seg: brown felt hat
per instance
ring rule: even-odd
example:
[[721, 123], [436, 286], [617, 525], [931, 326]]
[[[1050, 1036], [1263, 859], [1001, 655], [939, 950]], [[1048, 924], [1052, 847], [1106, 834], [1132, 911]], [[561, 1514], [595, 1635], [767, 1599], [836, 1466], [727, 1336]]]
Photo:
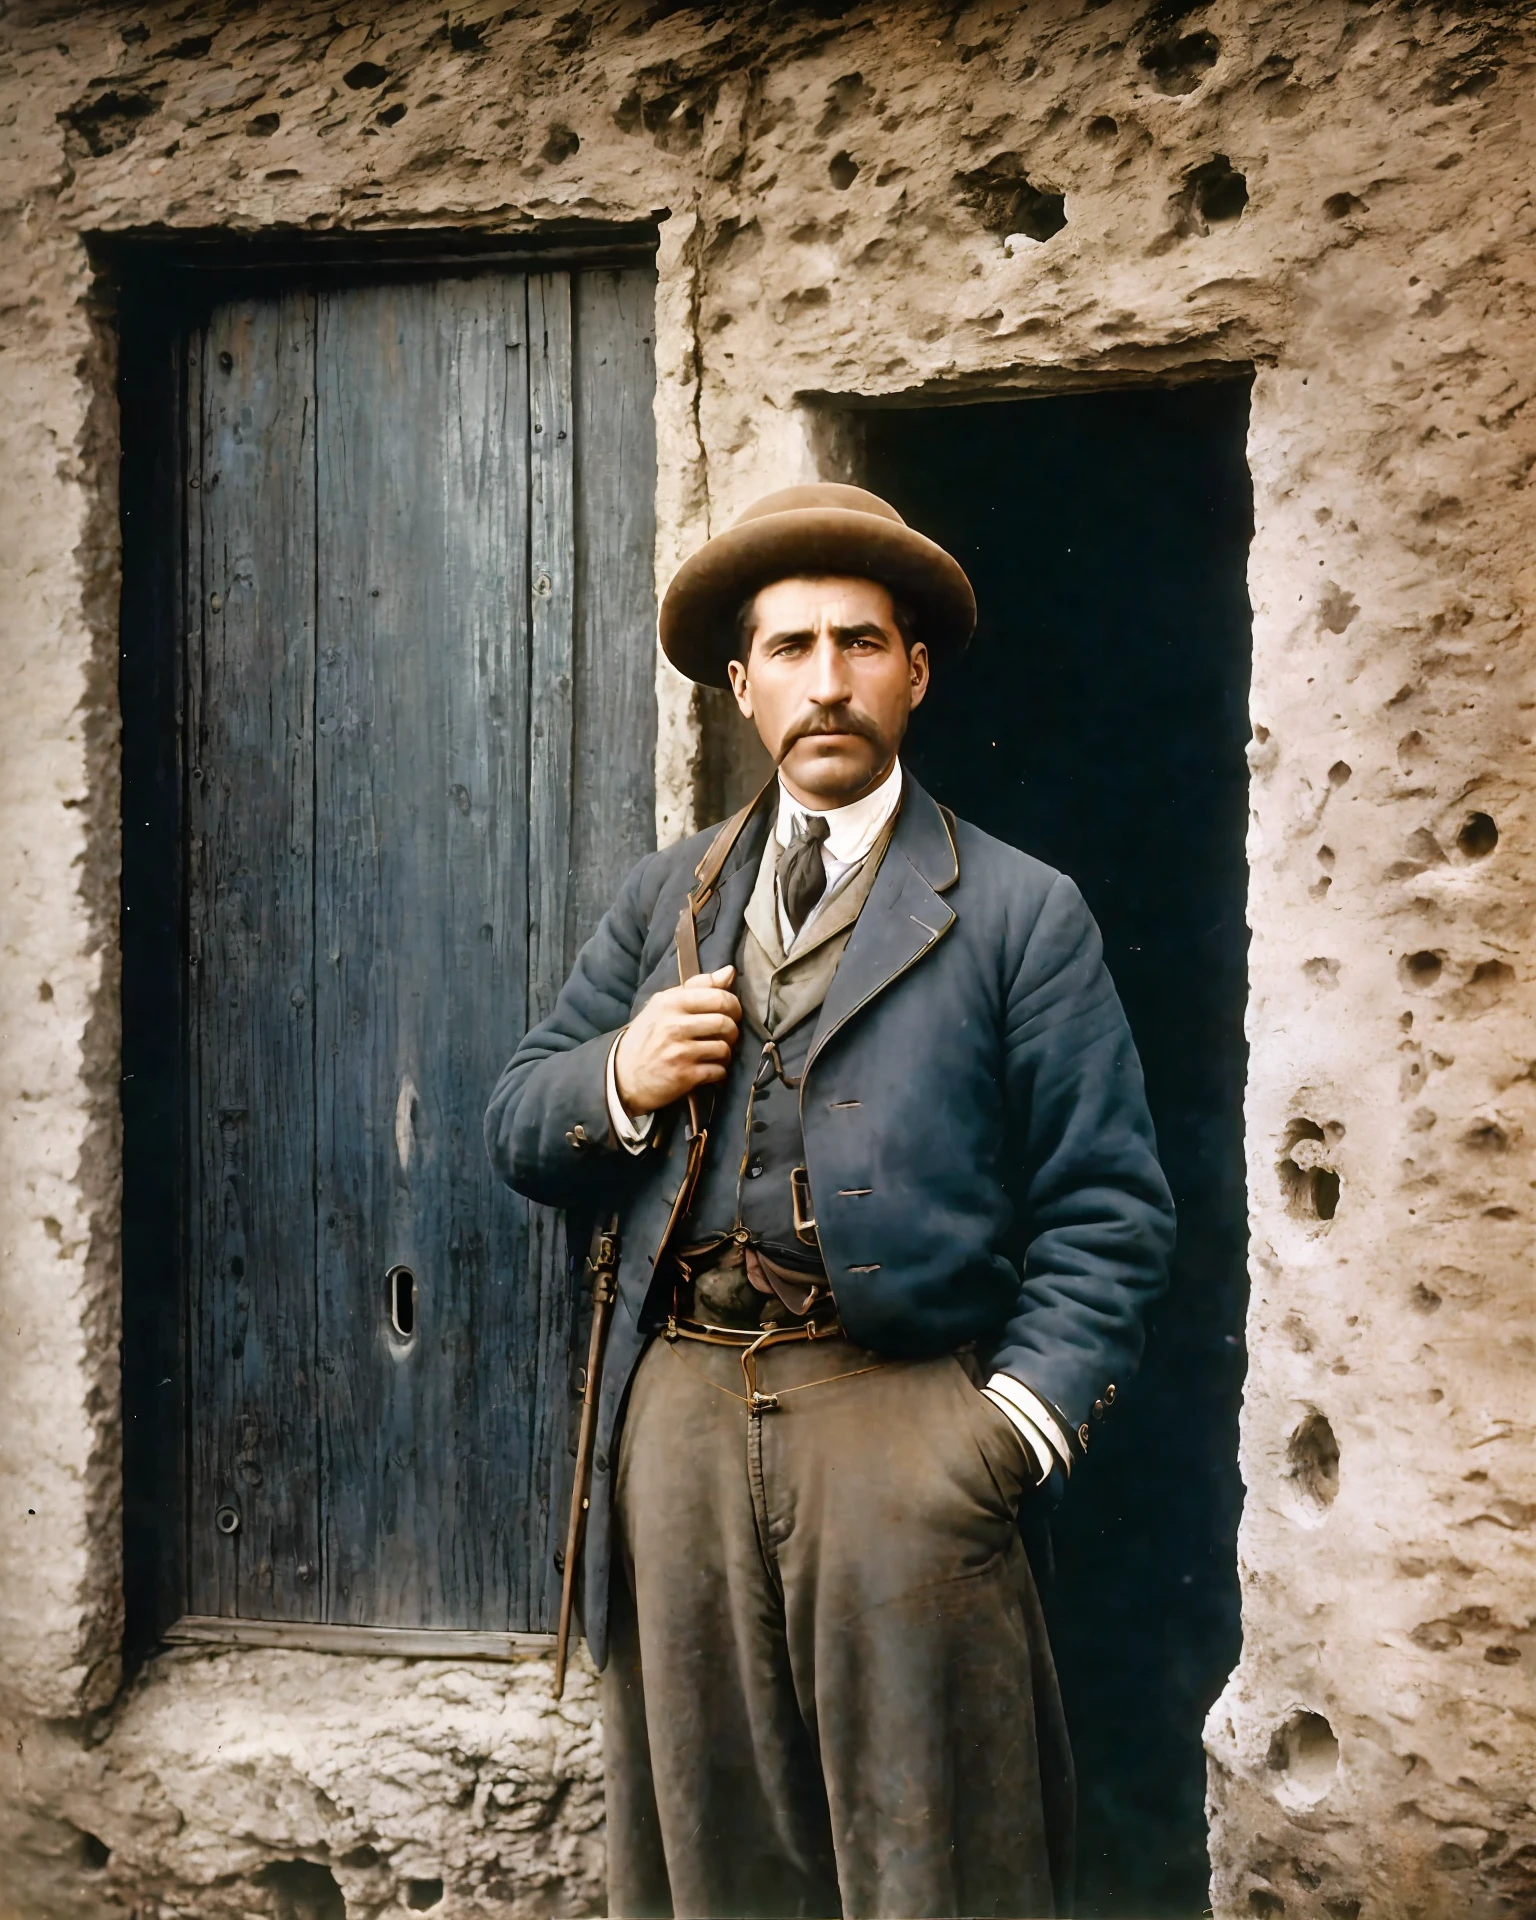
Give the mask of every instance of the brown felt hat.
[[659, 615], [659, 642], [670, 661], [694, 682], [727, 687], [727, 664], [735, 643], [735, 621], [743, 603], [764, 586], [795, 575], [864, 577], [880, 582], [912, 609], [921, 639], [938, 655], [959, 653], [969, 641], [977, 619], [974, 593], [964, 571], [946, 551], [907, 525], [893, 507], [865, 489], [833, 482], [783, 488], [758, 500], [727, 530], [709, 541], [683, 564], [667, 589]]

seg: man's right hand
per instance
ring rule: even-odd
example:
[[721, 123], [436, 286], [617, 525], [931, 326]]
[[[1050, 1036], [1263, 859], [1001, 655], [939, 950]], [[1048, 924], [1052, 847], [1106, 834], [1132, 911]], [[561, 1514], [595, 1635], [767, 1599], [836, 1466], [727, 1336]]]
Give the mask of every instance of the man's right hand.
[[623, 1106], [635, 1118], [662, 1109], [700, 1087], [724, 1081], [732, 1051], [738, 1039], [741, 1014], [739, 999], [729, 990], [735, 967], [727, 966], [710, 973], [696, 975], [679, 986], [658, 992], [623, 1033], [614, 1056], [615, 1081]]

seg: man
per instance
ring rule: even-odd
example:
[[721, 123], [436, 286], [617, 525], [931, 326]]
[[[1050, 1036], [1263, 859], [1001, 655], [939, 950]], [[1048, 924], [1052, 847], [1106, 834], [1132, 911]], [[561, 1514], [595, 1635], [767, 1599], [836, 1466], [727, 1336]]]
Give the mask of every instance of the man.
[[1133, 1046], [1087, 909], [1069, 879], [952, 818], [900, 766], [899, 743], [930, 676], [969, 641], [975, 601], [959, 564], [864, 490], [820, 484], [770, 494], [681, 568], [661, 608], [662, 647], [696, 681], [729, 685], [778, 765], [777, 780], [736, 819], [641, 862], [577, 962], [551, 1018], [526, 1036], [497, 1088], [486, 1121], [493, 1162], [519, 1192], [587, 1216], [616, 1207], [624, 1250], [601, 1387], [585, 1552], [584, 1628], [603, 1679], [611, 1913], [616, 1915], [1050, 1915], [1068, 1902], [1073, 1786], [1053, 1667], [1017, 1525], [1019, 1504], [1070, 1474], [1139, 1357], [1144, 1309], [1164, 1284], [1173, 1223]]

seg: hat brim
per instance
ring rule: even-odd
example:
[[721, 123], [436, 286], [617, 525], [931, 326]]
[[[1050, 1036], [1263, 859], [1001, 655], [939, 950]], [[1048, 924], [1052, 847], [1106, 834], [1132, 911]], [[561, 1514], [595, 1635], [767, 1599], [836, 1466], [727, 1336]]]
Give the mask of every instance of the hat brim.
[[971, 638], [976, 618], [975, 596], [963, 569], [944, 549], [903, 523], [847, 508], [816, 508], [776, 512], [740, 523], [712, 539], [679, 568], [663, 599], [658, 624], [660, 644], [671, 663], [696, 683], [729, 686], [727, 666], [735, 644], [735, 622], [743, 602], [766, 585], [795, 575], [860, 577], [875, 580], [906, 602], [918, 625], [917, 637], [938, 654], [959, 654]]

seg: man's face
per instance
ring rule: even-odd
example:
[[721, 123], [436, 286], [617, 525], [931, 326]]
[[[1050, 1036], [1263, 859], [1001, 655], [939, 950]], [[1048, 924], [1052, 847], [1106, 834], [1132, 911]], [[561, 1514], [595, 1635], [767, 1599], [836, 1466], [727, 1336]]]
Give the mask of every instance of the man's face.
[[927, 649], [918, 641], [908, 654], [899, 632], [889, 591], [871, 580], [849, 577], [792, 577], [762, 588], [754, 603], [751, 639], [746, 662], [730, 662], [731, 685], [742, 714], [753, 720], [768, 752], [778, 760], [788, 791], [804, 804], [821, 810], [847, 804], [871, 790], [887, 773], [900, 747], [911, 711], [925, 695], [929, 677]]

